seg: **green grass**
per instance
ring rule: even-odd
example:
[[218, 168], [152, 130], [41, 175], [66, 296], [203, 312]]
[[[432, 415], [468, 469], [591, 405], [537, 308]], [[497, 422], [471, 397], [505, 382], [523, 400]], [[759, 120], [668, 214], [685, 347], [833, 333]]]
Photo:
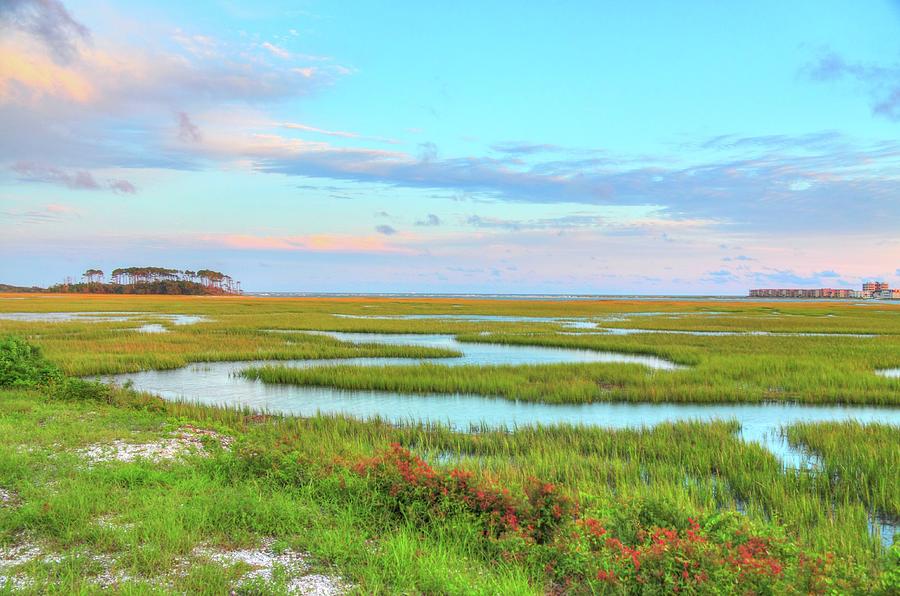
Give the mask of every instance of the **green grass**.
[[900, 521], [900, 434], [897, 427], [880, 424], [863, 424], [855, 422], [835, 423], [803, 423], [794, 424], [786, 429], [785, 434], [791, 444], [802, 448], [818, 456], [821, 460], [821, 473], [830, 478], [838, 479], [840, 485], [853, 491], [847, 497], [865, 503], [868, 508], [892, 520], [895, 525]]
[[[156, 585], [163, 577], [172, 590], [213, 594], [227, 593], [238, 572], [196, 558], [192, 553], [200, 544], [214, 548], [253, 547], [264, 537], [275, 537], [284, 545], [313, 553], [316, 567], [333, 574], [337, 568], [364, 593], [445, 587], [484, 593], [535, 591], [522, 570], [495, 566], [468, 556], [465, 544], [475, 539], [476, 528], [458, 525], [424, 536], [414, 524], [386, 523], [360, 480], [349, 476], [327, 475], [299, 467], [289, 483], [272, 475], [258, 461], [284, 455], [273, 445], [280, 433], [267, 425], [258, 429], [239, 414], [163, 404], [119, 395], [117, 405], [88, 402], [61, 402], [34, 392], [0, 391], [0, 487], [17, 495], [18, 506], [0, 508], [0, 544], [13, 545], [24, 536], [61, 560], [53, 563], [30, 562], [17, 570], [39, 581], [34, 591], [64, 593], [91, 590], [92, 575], [101, 569], [90, 557], [103, 554], [115, 560], [114, 568], [138, 579], [119, 586], [123, 591]], [[218, 451], [213, 457], [158, 464], [148, 462], [99, 464], [89, 468], [76, 450], [115, 439], [139, 442], [157, 439], [188, 420], [223, 430], [240, 438], [238, 455]], [[187, 560], [189, 572], [185, 576], [165, 577], [170, 568]]]
[[[399, 424], [334, 417], [291, 418], [179, 403], [57, 379], [36, 360], [24, 369], [39, 372], [30, 388], [0, 389], [0, 487], [14, 496], [15, 504], [0, 507], [0, 545], [7, 548], [26, 538], [60, 560], [27, 564], [18, 570], [36, 581], [33, 592], [92, 593], [101, 554], [134, 579], [119, 587], [123, 593], [176, 592], [227, 593], [242, 571], [196, 557], [196, 547], [251, 546], [266, 538], [311, 554], [315, 568], [347, 578], [359, 593], [543, 593], [560, 587], [539, 555], [503, 558], [471, 517], [454, 515], [422, 521], [352, 469], [397, 442], [443, 471], [458, 467], [521, 496], [533, 477], [555, 484], [587, 514], [604, 521], [624, 538], [637, 524], [679, 525], [689, 516], [707, 520], [735, 512], [757, 528], [785, 538], [796, 551], [835, 556], [827, 575], [835, 592], [890, 592], [900, 581], [900, 545], [889, 552], [869, 530], [870, 515], [897, 516], [898, 427], [847, 423], [797, 425], [784, 429], [789, 440], [822, 456], [821, 470], [786, 470], [770, 452], [736, 437], [736, 421], [667, 423], [650, 429], [616, 430], [562, 426], [456, 432], [440, 425]], [[424, 357], [449, 355], [441, 351], [398, 346], [346, 344], [318, 335], [270, 333], [268, 329], [294, 329], [455, 334], [465, 341], [489, 341], [653, 354], [684, 364], [685, 370], [651, 372], [637, 365], [601, 364], [473, 368], [427, 364], [381, 369], [326, 367], [303, 370], [263, 367], [270, 380], [359, 388], [476, 393], [545, 402], [636, 401], [789, 401], [897, 404], [900, 383], [873, 375], [875, 369], [900, 366], [900, 310], [886, 305], [801, 304], [597, 303], [273, 300], [124, 297], [70, 297], [0, 302], [2, 311], [122, 310], [206, 315], [211, 321], [190, 326], [168, 326], [170, 333], [143, 336], [129, 331], [141, 323], [29, 323], [0, 321], [0, 333], [26, 337], [68, 374], [95, 374], [180, 366], [195, 361], [379, 356]], [[731, 314], [639, 317], [624, 326], [872, 333], [879, 337], [711, 337], [652, 334], [628, 336], [562, 335], [554, 324], [417, 321], [337, 318], [331, 314], [469, 312], [547, 316], [589, 316], [632, 311], [699, 312], [707, 308]], [[211, 457], [161, 463], [110, 463], [88, 466], [77, 450], [96, 443], [154, 441], [187, 423], [235, 438], [233, 450], [213, 449]], [[180, 562], [188, 572], [166, 576]]]
[[[686, 366], [685, 370], [655, 373], [627, 364], [494, 368], [457, 370], [411, 365], [390, 370], [330, 368], [300, 371], [266, 370], [263, 380], [349, 388], [458, 393], [467, 392], [534, 401], [559, 402], [624, 401], [737, 402], [790, 401], [825, 404], [830, 403], [900, 405], [900, 380], [877, 376], [875, 370], [900, 366], [900, 308], [875, 302], [862, 307], [849, 303], [715, 303], [638, 301], [580, 302], [425, 300], [288, 300], [283, 298], [67, 297], [0, 301], [0, 311], [128, 311], [144, 313], [138, 321], [111, 323], [27, 323], [0, 320], [0, 332], [28, 337], [68, 374], [87, 375], [171, 368], [202, 361], [316, 359], [380, 356], [418, 358], [452, 356], [447, 350], [398, 346], [348, 344], [325, 336], [296, 333], [274, 333], [267, 330], [319, 330], [396, 333], [448, 333], [464, 341], [579, 348], [658, 356]], [[705, 336], [650, 334], [628, 335], [574, 334], [554, 323], [514, 323], [345, 318], [333, 314], [358, 315], [468, 313], [535, 316], [586, 317], [649, 311], [664, 313], [604, 325], [667, 329], [726, 330], [794, 332], [871, 333], [877, 337]], [[210, 321], [179, 327], [163, 321], [169, 333], [142, 334], [131, 331], [142, 322], [153, 320], [153, 313], [202, 314]]]
[[[585, 509], [599, 515], [638, 503], [643, 509], [707, 515], [741, 508], [749, 519], [771, 525], [813, 552], [834, 552], [854, 574], [871, 574], [874, 583], [887, 562], [878, 538], [867, 535], [867, 501], [856, 498], [865, 483], [856, 475], [834, 481], [824, 474], [785, 471], [765, 449], [736, 439], [734, 423], [677, 423], [644, 430], [609, 430], [559, 426], [468, 434], [434, 426], [364, 423], [340, 417], [261, 418], [242, 412], [166, 402], [118, 391], [101, 400], [62, 400], [32, 391], [0, 391], [0, 487], [17, 495], [19, 506], [0, 509], [0, 542], [11, 545], [23, 535], [63, 558], [59, 564], [27, 564], [21, 571], [41, 580], [53, 578], [59, 592], [88, 589], [93, 564], [87, 554], [107, 553], [119, 569], [149, 585], [179, 561], [190, 560], [196, 546], [251, 546], [266, 536], [314, 555], [317, 566], [348, 578], [363, 592], [529, 593], [545, 591], [548, 579], [528, 562], [497, 564], [483, 547], [478, 527], [462, 518], [427, 527], [388, 514], [389, 502], [343, 466], [399, 442], [440, 467], [460, 466], [518, 493], [531, 476], [556, 483]], [[215, 450], [212, 458], [193, 458], [181, 463], [112, 463], [87, 466], [77, 449], [117, 439], [138, 443], [153, 440], [187, 423], [220, 431], [238, 440], [233, 452]], [[217, 592], [236, 578], [235, 571], [205, 564], [172, 581], [173, 590]], [[829, 432], [849, 438], [858, 433], [852, 425], [834, 425]], [[100, 519], [113, 520], [113, 527], [98, 525]]]

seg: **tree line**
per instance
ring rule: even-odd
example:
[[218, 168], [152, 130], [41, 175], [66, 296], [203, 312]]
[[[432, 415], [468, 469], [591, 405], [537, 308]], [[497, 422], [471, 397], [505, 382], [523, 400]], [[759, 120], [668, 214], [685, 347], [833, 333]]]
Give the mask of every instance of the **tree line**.
[[240, 283], [224, 273], [208, 269], [202, 269], [195, 271], [156, 267], [128, 267], [112, 269], [107, 283], [105, 271], [91, 267], [82, 274], [80, 283], [71, 278], [47, 289], [51, 291], [82, 293], [126, 293], [149, 294], [242, 294]]

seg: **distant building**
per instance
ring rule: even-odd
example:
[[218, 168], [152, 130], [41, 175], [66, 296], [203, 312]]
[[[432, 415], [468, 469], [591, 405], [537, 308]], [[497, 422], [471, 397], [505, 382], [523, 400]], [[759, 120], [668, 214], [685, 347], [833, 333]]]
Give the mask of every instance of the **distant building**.
[[749, 296], [753, 298], [802, 298], [825, 299], [854, 299], [867, 298], [890, 299], [900, 299], [900, 290], [891, 290], [888, 283], [875, 281], [864, 283], [861, 291], [842, 288], [838, 289], [834, 288], [803, 289], [789, 288], [750, 289]]
[[885, 282], [874, 281], [872, 282], [865, 282], [863, 285], [863, 295], [867, 298], [883, 298], [885, 292], [890, 293], [889, 284]]
[[863, 292], [878, 292], [886, 290], [889, 290], [889, 284], [886, 282], [872, 281], [874, 282], [865, 282], [863, 285]]

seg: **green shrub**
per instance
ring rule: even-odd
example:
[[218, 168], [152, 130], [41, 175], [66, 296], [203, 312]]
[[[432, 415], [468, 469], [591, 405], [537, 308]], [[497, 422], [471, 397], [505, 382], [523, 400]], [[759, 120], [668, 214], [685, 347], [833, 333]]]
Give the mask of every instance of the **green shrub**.
[[107, 385], [97, 382], [65, 377], [58, 367], [44, 358], [40, 348], [31, 345], [22, 339], [14, 336], [0, 338], [0, 387], [32, 389], [45, 389], [49, 395], [57, 399], [74, 400], [110, 400], [110, 389]]
[[64, 378], [62, 381], [54, 385], [50, 393], [53, 398], [60, 399], [77, 401], [94, 400], [110, 401], [111, 397], [111, 391], [109, 386], [99, 382], [93, 381], [88, 381], [76, 378]]
[[36, 388], [54, 384], [64, 379], [61, 371], [54, 365], [46, 360], [38, 348], [17, 337], [11, 336], [0, 339], [0, 387], [29, 388]]

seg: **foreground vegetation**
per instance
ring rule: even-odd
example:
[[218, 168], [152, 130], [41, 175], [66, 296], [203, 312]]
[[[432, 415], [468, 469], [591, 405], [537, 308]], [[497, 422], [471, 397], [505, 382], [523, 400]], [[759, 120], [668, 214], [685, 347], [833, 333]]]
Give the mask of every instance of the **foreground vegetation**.
[[[65, 376], [24, 341], [7, 338], [0, 348], [0, 465], [0, 487], [9, 497], [0, 509], [0, 548], [10, 550], [21, 544], [38, 545], [44, 555], [3, 570], [9, 589], [68, 592], [97, 590], [100, 579], [112, 575], [119, 591], [223, 593], [242, 582], [247, 566], [222, 564], [202, 554], [210, 549], [249, 548], [269, 538], [280, 548], [310, 552], [313, 569], [342, 577], [346, 588], [362, 593], [411, 591], [465, 593], [724, 593], [890, 593], [900, 588], [900, 543], [889, 550], [867, 532], [869, 506], [890, 512], [892, 494], [865, 488], [890, 483], [895, 468], [865, 467], [866, 473], [835, 476], [804, 470], [785, 471], [770, 452], [735, 438], [736, 423], [677, 423], [641, 430], [608, 430], [561, 426], [468, 434], [437, 426], [384, 424], [335, 417], [289, 418], [175, 403]], [[235, 440], [228, 448], [212, 442], [205, 452], [167, 461], [93, 462], [84, 453], [91, 445], [157, 440], [184, 426], [213, 430]], [[806, 438], [817, 434], [844, 438], [821, 447], [824, 461], [846, 466], [855, 453], [880, 447], [896, 455], [900, 440], [889, 426], [842, 424], [792, 427], [793, 440], [814, 447]], [[275, 574], [268, 582], [243, 585], [267, 592], [285, 591], [289, 577]]]

